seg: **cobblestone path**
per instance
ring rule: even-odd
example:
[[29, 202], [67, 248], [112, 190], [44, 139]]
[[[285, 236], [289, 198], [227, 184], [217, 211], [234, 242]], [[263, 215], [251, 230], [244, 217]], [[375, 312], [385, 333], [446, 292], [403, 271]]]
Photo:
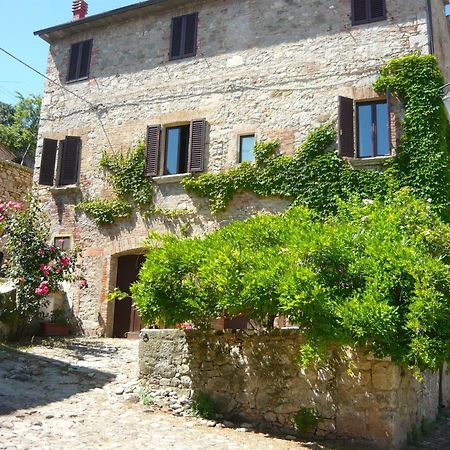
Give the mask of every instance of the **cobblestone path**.
[[224, 449], [273, 449], [280, 450], [325, 448], [317, 444], [293, 442], [251, 432], [241, 432], [233, 429], [209, 427], [199, 419], [187, 417], [175, 417], [136, 403], [136, 394], [130, 394], [137, 386], [137, 341], [102, 339], [72, 339], [65, 341], [49, 342], [16, 351], [0, 345], [0, 449], [84, 449], [185, 449], [195, 450]]

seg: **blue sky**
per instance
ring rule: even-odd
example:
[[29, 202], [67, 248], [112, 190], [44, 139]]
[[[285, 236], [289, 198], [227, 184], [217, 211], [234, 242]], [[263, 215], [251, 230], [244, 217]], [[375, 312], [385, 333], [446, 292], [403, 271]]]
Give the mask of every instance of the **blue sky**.
[[[45, 73], [47, 60], [48, 44], [33, 34], [34, 31], [59, 24], [71, 21], [72, 15], [71, 8], [73, 0], [0, 0], [2, 11], [0, 18], [0, 47], [12, 53], [38, 70]], [[18, 63], [0, 51], [0, 101], [8, 103], [16, 104], [15, 92], [17, 91], [25, 95], [32, 94], [42, 94], [44, 79]], [[139, 2], [135, 0], [87, 0], [89, 7], [89, 15], [95, 14]]]

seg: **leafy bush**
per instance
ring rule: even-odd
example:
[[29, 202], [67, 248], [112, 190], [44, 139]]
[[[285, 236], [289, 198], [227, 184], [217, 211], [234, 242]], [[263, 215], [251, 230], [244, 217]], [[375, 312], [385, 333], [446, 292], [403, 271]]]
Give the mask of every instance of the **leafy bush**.
[[319, 419], [318, 411], [314, 408], [301, 408], [295, 415], [293, 419], [294, 425], [296, 429], [299, 433], [309, 433], [314, 431], [317, 426]]
[[152, 324], [160, 320], [173, 324], [186, 322], [201, 323], [218, 316], [243, 314], [262, 323], [277, 314], [283, 314], [299, 325], [309, 340], [309, 346], [304, 346], [303, 361], [307, 364], [326, 343], [365, 346], [380, 356], [391, 355], [396, 362], [415, 368], [438, 368], [443, 361], [450, 359], [450, 273], [450, 226], [442, 222], [428, 203], [412, 197], [404, 190], [395, 195], [386, 203], [375, 201], [341, 203], [336, 216], [320, 222], [313, 212], [305, 207], [295, 207], [281, 216], [260, 215], [245, 222], [235, 222], [202, 238], [180, 239], [172, 235], [152, 235], [148, 253], [137, 283], [132, 286], [133, 297], [144, 320]]
[[5, 263], [5, 274], [15, 283], [16, 291], [15, 302], [10, 304], [10, 308], [0, 308], [3, 317], [10, 320], [14, 319], [19, 327], [25, 325], [34, 318], [38, 316], [41, 305], [49, 292], [60, 290], [60, 283], [65, 280], [72, 280], [76, 279], [75, 268], [76, 254], [70, 255], [62, 251], [56, 246], [48, 243], [48, 220], [41, 210], [38, 202], [32, 198], [28, 207], [16, 202], [0, 203], [0, 232], [6, 239], [8, 258]]
[[194, 415], [205, 419], [214, 419], [216, 416], [218, 410], [218, 406], [214, 399], [211, 398], [208, 394], [204, 393], [199, 393], [193, 397], [192, 402], [192, 411]]

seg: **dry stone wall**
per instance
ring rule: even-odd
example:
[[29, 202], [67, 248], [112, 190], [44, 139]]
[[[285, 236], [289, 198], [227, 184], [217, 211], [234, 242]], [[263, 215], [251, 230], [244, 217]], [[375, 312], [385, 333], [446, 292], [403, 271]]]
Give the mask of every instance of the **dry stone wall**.
[[[89, 79], [67, 85], [78, 97], [71, 95], [53, 83], [47, 83], [43, 100], [36, 163], [39, 170], [43, 138], [63, 139], [68, 135], [81, 136], [82, 151], [79, 190], [54, 190], [41, 186], [35, 188], [52, 220], [51, 229], [53, 235], [72, 235], [75, 245], [82, 248], [89, 288], [76, 294], [75, 312], [88, 332], [111, 334], [114, 307], [106, 304], [106, 293], [115, 286], [115, 263], [118, 255], [142, 251], [142, 243], [149, 231], [178, 231], [184, 222], [192, 235], [201, 235], [236, 219], [245, 219], [259, 211], [276, 212], [284, 210], [288, 202], [275, 199], [260, 199], [246, 193], [237, 196], [226, 212], [212, 217], [206, 202], [186, 194], [178, 180], [159, 180], [155, 187], [155, 207], [193, 210], [190, 216], [174, 220], [158, 216], [147, 220], [137, 213], [130, 219], [99, 229], [84, 213], [76, 213], [74, 206], [81, 200], [96, 196], [109, 197], [111, 193], [106, 174], [97, 167], [103, 151], [124, 151], [144, 138], [147, 125], [158, 124], [169, 126], [204, 117], [209, 125], [206, 154], [206, 170], [215, 172], [238, 164], [238, 136], [255, 132], [257, 139], [280, 139], [282, 153], [292, 153], [313, 127], [337, 117], [338, 94], [363, 99], [378, 97], [371, 87], [382, 64], [389, 59], [416, 50], [428, 52], [426, 4], [423, 0], [409, 0], [407, 9], [402, 0], [389, 0], [387, 20], [358, 26], [351, 26], [351, 0], [332, 2], [325, 0], [201, 0], [167, 8], [162, 5], [143, 8], [138, 16], [116, 21], [106, 27], [95, 27], [93, 22], [80, 28], [74, 27], [71, 37], [55, 38], [49, 53], [47, 77], [65, 84], [71, 43], [93, 38], [93, 50]], [[168, 59], [171, 17], [199, 11], [197, 57], [172, 61]], [[93, 108], [79, 98], [84, 98], [98, 108]]]
[[[327, 438], [342, 438], [359, 441], [364, 448], [400, 448], [406, 441], [408, 433], [423, 420], [435, 420], [439, 405], [439, 374], [424, 373], [424, 382], [419, 382], [407, 371], [392, 363], [389, 358], [379, 359], [361, 352], [348, 351], [348, 361], [336, 356], [329, 367], [317, 369], [301, 369], [296, 361], [303, 338], [298, 330], [283, 329], [270, 332], [243, 331], [227, 332], [206, 332], [194, 330], [142, 330], [139, 354], [141, 375], [152, 389], [171, 389], [182, 398], [200, 393], [208, 393], [218, 404], [225, 417], [237, 423], [250, 422], [258, 426], [292, 434], [294, 414], [303, 409], [314, 408], [320, 417], [318, 424], [311, 429], [311, 435]], [[450, 375], [446, 367], [442, 376], [443, 402], [450, 402]]]
[[31, 193], [32, 180], [33, 174], [32, 170], [24, 166], [8, 161], [0, 161], [0, 202], [12, 200], [15, 201], [24, 201], [27, 194]]

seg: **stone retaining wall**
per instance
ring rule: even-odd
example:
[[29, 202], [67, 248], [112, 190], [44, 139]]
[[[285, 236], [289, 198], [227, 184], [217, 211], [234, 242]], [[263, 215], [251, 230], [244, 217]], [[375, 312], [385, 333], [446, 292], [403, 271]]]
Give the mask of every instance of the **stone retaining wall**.
[[25, 196], [31, 192], [33, 170], [10, 161], [0, 161], [0, 202], [12, 200], [17, 201], [23, 201]]
[[[360, 352], [349, 353], [352, 364], [352, 374], [348, 361], [344, 362], [336, 357], [331, 367], [316, 370], [300, 368], [295, 360], [303, 338], [297, 330], [279, 330], [271, 332], [240, 331], [234, 332], [203, 332], [195, 330], [142, 330], [140, 346], [140, 374], [152, 387], [161, 388], [169, 387], [183, 396], [207, 393], [216, 400], [225, 417], [237, 423], [252, 422], [259, 427], [293, 434], [293, 418], [298, 411], [314, 408], [321, 418], [310, 433], [318, 437], [350, 439], [363, 442], [364, 448], [400, 448], [405, 442], [409, 433], [424, 420], [434, 420], [438, 411], [439, 395], [439, 374], [425, 373], [423, 383], [418, 382], [410, 373], [392, 363], [389, 358], [378, 359]], [[450, 400], [450, 375], [446, 367], [443, 374], [443, 402], [448, 404]]]

